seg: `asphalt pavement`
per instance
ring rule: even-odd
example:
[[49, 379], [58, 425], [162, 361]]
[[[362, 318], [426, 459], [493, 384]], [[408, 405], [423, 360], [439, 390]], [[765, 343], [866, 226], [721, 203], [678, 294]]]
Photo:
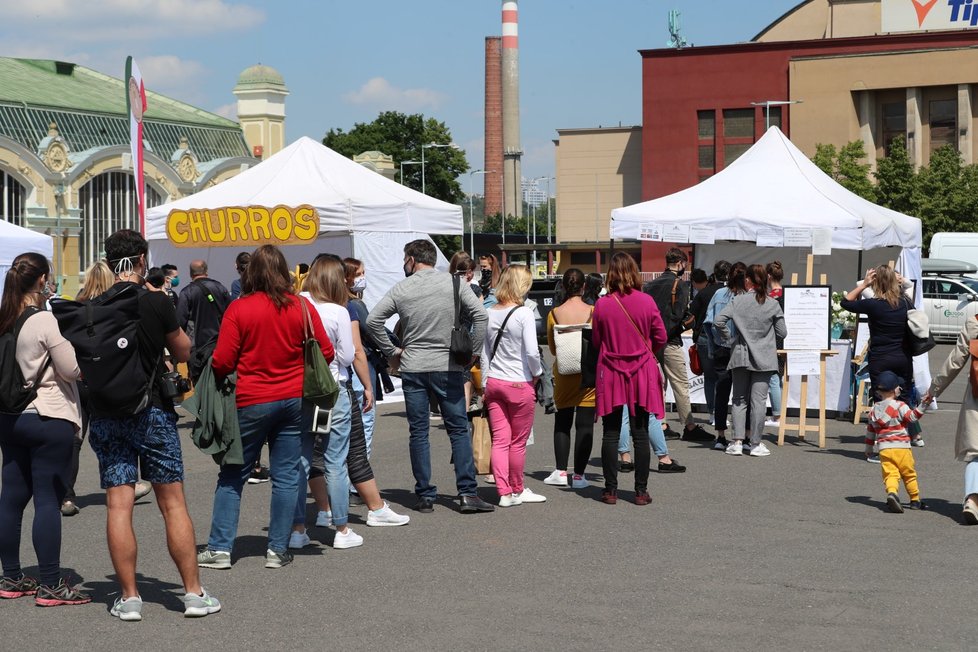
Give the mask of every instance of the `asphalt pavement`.
[[[309, 528], [315, 544], [297, 554], [294, 564], [274, 571], [263, 568], [270, 484], [246, 486], [232, 570], [201, 570], [203, 584], [224, 603], [223, 612], [201, 619], [183, 619], [178, 574], [167, 555], [163, 523], [151, 494], [135, 506], [144, 621], [124, 624], [107, 613], [118, 592], [104, 539], [104, 494], [99, 490], [95, 457], [85, 445], [77, 489], [81, 514], [64, 520], [62, 563], [94, 594], [92, 605], [39, 609], [27, 598], [0, 602], [2, 649], [196, 650], [341, 648], [347, 650], [627, 650], [843, 650], [898, 649], [973, 650], [973, 555], [978, 529], [959, 524], [964, 466], [953, 459], [954, 430], [966, 380], [962, 375], [923, 423], [926, 447], [914, 449], [922, 494], [930, 510], [897, 514], [886, 512], [879, 466], [863, 461], [863, 426], [830, 420], [826, 449], [792, 438], [779, 448], [771, 428], [766, 439], [773, 452], [768, 458], [730, 457], [703, 444], [669, 441], [672, 454], [689, 469], [685, 474], [650, 474], [651, 506], [632, 505], [633, 474], [620, 475], [621, 499], [615, 507], [600, 503], [599, 441], [594, 445], [588, 490], [557, 489], [541, 482], [553, 468], [552, 418], [538, 410], [534, 443], [527, 455], [527, 485], [549, 501], [472, 515], [457, 512], [448, 440], [441, 422], [432, 423], [432, 464], [440, 498], [432, 515], [409, 511], [414, 499], [403, 404], [380, 406], [372, 460], [380, 487], [392, 507], [413, 517], [406, 527], [367, 528], [364, 507], [351, 508], [351, 525], [366, 541], [359, 549], [333, 550], [331, 528]], [[207, 540], [217, 466], [191, 445], [185, 429], [186, 492], [200, 545]], [[34, 572], [29, 510], [25, 517], [23, 557], [27, 572]], [[951, 347], [941, 345], [931, 353], [931, 367], [938, 366]], [[495, 489], [480, 480], [480, 495], [495, 502]]]

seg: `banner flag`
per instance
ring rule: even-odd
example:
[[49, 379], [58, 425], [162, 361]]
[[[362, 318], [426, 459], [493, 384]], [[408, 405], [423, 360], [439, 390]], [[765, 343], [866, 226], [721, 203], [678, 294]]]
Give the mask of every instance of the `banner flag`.
[[140, 233], [145, 236], [146, 231], [145, 218], [145, 188], [143, 158], [143, 127], [142, 120], [147, 107], [144, 83], [138, 66], [130, 55], [126, 60], [126, 69], [125, 73], [127, 106], [130, 118], [130, 142], [133, 172], [137, 194]]

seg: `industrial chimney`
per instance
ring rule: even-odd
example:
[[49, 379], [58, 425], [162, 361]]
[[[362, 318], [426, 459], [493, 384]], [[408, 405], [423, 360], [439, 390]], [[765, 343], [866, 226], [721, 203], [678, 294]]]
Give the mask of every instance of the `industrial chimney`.
[[502, 71], [503, 139], [504, 173], [503, 177], [504, 215], [521, 216], [522, 210], [522, 188], [521, 163], [522, 149], [520, 144], [518, 26], [518, 2], [514, 0], [502, 0]]
[[503, 213], [503, 193], [502, 176], [504, 168], [502, 124], [502, 112], [503, 108], [501, 74], [501, 37], [492, 36], [485, 39], [485, 126], [484, 130], [485, 146], [484, 170], [489, 171], [484, 177], [485, 188], [484, 195], [484, 217]]

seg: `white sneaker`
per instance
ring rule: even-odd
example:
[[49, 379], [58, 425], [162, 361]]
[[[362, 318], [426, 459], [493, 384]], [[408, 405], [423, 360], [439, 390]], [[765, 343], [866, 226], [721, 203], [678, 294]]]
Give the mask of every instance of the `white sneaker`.
[[766, 426], [775, 427], [779, 427], [780, 425], [780, 420], [768, 419], [766, 419], [764, 425]]
[[520, 501], [523, 503], [539, 503], [546, 502], [547, 498], [545, 496], [532, 492], [529, 488], [525, 488], [519, 495]]
[[305, 531], [300, 532], [296, 531], [293, 531], [290, 536], [288, 544], [288, 549], [301, 549], [311, 544], [311, 539]]
[[869, 463], [881, 464], [881, 462], [880, 458], [878, 454], [874, 454], [876, 455], [867, 456], [866, 461]]
[[501, 507], [510, 507], [519, 505], [523, 502], [519, 494], [507, 494], [500, 496], [498, 505]]
[[727, 446], [724, 452], [729, 455], [735, 455], [739, 456], [743, 454], [743, 446], [742, 442], [734, 441]]
[[363, 538], [355, 533], [352, 529], [348, 527], [345, 533], [337, 532], [334, 538], [333, 545], [333, 549], [346, 549], [361, 546], [363, 543]]
[[317, 527], [328, 527], [332, 526], [332, 511], [319, 511], [317, 515], [316, 524]]
[[772, 453], [763, 442], [762, 442], [752, 447], [749, 454], [750, 456], [761, 457], [768, 456]]
[[544, 479], [544, 483], [549, 485], [566, 487], [568, 485], [567, 478], [567, 472], [555, 469], [548, 477]]
[[912, 446], [917, 447], [922, 447], [926, 446], [924, 440], [920, 437], [916, 438], [911, 441]]
[[495, 479], [493, 474], [487, 474], [485, 478], [485, 482], [489, 484], [495, 484]]
[[384, 502], [383, 508], [376, 510], [368, 511], [366, 524], [373, 527], [396, 526], [406, 525], [410, 520], [409, 515], [402, 515], [395, 512], [389, 507], [388, 503]]
[[589, 487], [589, 483], [584, 475], [576, 475], [576, 474], [572, 476], [571, 488], [576, 489], [583, 489]]

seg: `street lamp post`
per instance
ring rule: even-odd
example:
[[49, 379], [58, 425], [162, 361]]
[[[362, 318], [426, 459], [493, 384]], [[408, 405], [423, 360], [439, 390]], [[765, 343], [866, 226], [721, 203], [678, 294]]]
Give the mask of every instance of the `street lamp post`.
[[765, 132], [770, 128], [770, 106], [779, 106], [797, 104], [803, 103], [803, 100], [764, 100], [766, 101], [751, 102], [751, 105], [756, 106], [763, 106], [765, 109]]
[[473, 185], [474, 175], [483, 175], [495, 172], [492, 170], [487, 170], [482, 169], [478, 170], [470, 171], [470, 182], [469, 205], [470, 211], [469, 215], [470, 231], [470, 254], [475, 259], [474, 234], [473, 196], [474, 192]]
[[422, 193], [426, 195], [425, 165], [425, 150], [431, 148], [447, 148], [458, 149], [458, 146], [454, 143], [443, 144], [437, 143], [428, 143], [421, 146], [421, 155], [422, 185]]
[[407, 165], [420, 164], [422, 161], [409, 160], [407, 161], [402, 161], [400, 164], [400, 181], [402, 185], [404, 185], [403, 176], [404, 170], [404, 166]]

